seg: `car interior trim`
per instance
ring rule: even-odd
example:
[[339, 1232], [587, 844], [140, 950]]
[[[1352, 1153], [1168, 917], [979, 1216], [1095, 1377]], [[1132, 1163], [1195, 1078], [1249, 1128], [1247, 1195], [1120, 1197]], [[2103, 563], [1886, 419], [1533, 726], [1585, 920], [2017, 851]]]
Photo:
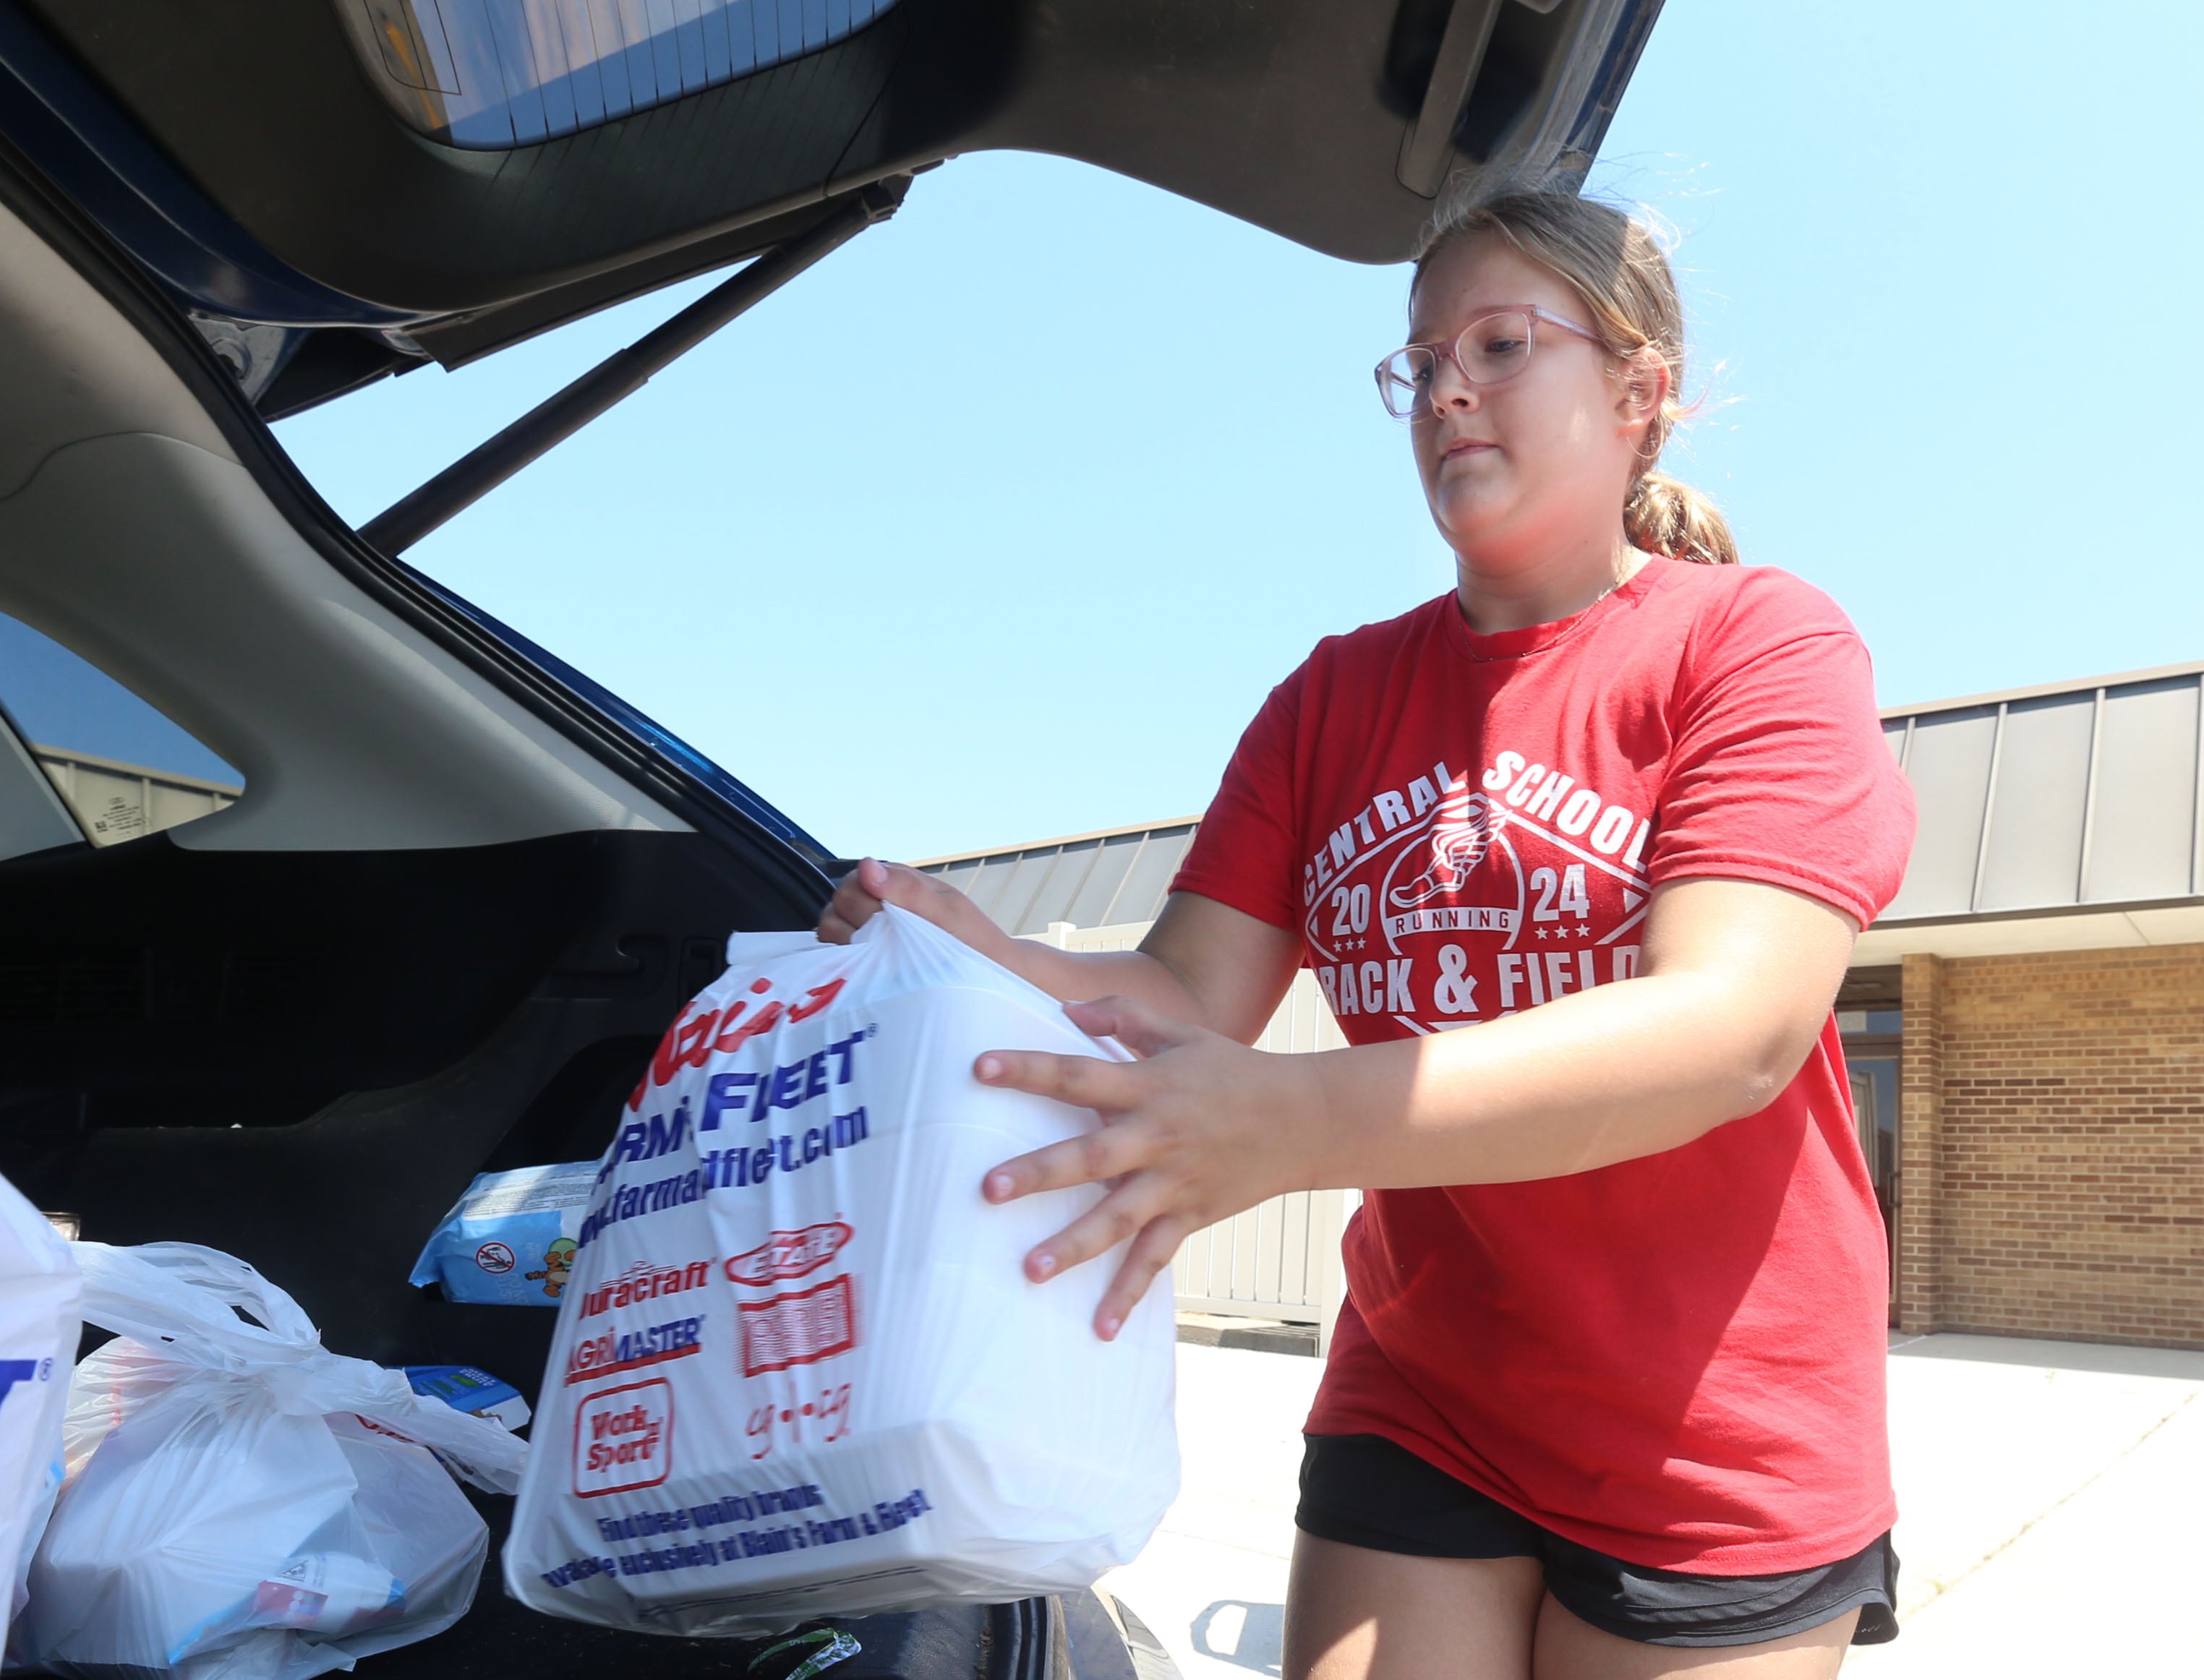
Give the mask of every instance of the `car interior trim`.
[[[822, 897], [829, 884], [819, 868], [829, 855], [798, 827], [730, 778], [706, 778], [679, 754], [618, 721], [409, 570], [370, 549], [331, 512], [276, 446], [231, 378], [175, 310], [76, 210], [0, 144], [0, 204], [11, 204], [35, 237], [5, 241], [50, 280], [56, 273], [80, 276], [79, 305], [129, 329], [83, 332], [71, 353], [125, 358], [111, 390], [129, 392], [140, 410], [126, 425], [175, 437], [240, 465], [274, 520], [289, 529], [298, 565], [311, 564], [364, 593], [365, 601], [502, 694], [613, 775], [621, 799], [649, 811], [649, 821], [708, 829], [800, 894]], [[19, 479], [64, 436], [80, 439], [115, 429], [114, 420], [57, 414], [40, 445], [0, 430], [0, 470], [15, 461]]]

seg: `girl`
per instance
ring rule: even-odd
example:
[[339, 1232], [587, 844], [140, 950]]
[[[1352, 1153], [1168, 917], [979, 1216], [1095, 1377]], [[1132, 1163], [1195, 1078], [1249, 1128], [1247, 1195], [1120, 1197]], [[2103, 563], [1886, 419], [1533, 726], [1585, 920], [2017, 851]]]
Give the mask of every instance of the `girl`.
[[[1380, 394], [1407, 427], [1432, 516], [1458, 561], [1455, 589], [1399, 618], [1327, 640], [1274, 691], [1241, 740], [1160, 919], [1138, 953], [1080, 955], [1011, 939], [941, 882], [868, 860], [838, 890], [820, 933], [844, 939], [885, 900], [925, 916], [1066, 1001], [1074, 1020], [1135, 1051], [1134, 1064], [1004, 1051], [980, 1058], [977, 1077], [1097, 1109], [1103, 1128], [994, 1168], [982, 1187], [993, 1202], [1087, 1182], [1111, 1186], [1095, 1208], [1027, 1257], [1036, 1282], [1129, 1243], [1095, 1326], [1107, 1338], [1189, 1233], [1287, 1189], [1360, 1186], [1368, 1195], [1344, 1243], [1350, 1291], [1307, 1432], [1284, 1649], [1287, 1680], [1568, 1680], [1719, 1671], [1762, 1680], [1834, 1674], [1847, 1643], [1895, 1635], [1884, 1399], [1886, 1246], [1851, 1118], [1831, 1006], [1855, 937], [1896, 891], [1912, 837], [1912, 802], [1881, 737], [1864, 648], [1827, 597], [1776, 569], [1739, 567], [1721, 515], [1654, 466], [1677, 416], [1684, 340], [1673, 275], [1647, 230], [1619, 211], [1563, 193], [1526, 191], [1443, 216], [1415, 264], [1407, 346], [1378, 365]], [[1352, 1047], [1291, 1058], [1248, 1050], [1302, 963], [1313, 966]]]

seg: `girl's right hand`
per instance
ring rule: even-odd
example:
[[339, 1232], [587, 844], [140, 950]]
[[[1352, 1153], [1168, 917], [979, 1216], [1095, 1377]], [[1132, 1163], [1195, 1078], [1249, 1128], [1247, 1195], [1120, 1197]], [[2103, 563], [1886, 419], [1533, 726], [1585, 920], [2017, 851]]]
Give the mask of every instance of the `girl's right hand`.
[[886, 902], [922, 918], [985, 955], [1000, 961], [1009, 938], [964, 893], [940, 880], [902, 864], [888, 864], [868, 857], [839, 884], [815, 932], [824, 942], [844, 944]]

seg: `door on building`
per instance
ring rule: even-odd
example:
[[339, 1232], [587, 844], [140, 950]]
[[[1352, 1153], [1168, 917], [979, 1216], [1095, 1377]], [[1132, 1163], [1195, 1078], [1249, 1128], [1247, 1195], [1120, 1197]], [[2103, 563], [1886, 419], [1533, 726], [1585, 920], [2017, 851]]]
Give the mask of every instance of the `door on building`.
[[1899, 1012], [1895, 1010], [1845, 1011], [1839, 1012], [1846, 1056], [1859, 1139], [1888, 1239], [1892, 1314], [1896, 1312], [1896, 1230], [1900, 1188], [1899, 1145]]

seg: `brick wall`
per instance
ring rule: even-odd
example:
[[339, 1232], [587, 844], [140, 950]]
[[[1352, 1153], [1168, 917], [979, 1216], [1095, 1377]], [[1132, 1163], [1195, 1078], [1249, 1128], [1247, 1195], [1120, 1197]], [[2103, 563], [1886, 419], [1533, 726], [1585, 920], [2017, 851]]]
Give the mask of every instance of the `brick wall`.
[[1906, 958], [1898, 1281], [1900, 1327], [1909, 1330], [1950, 1329], [2204, 1348], [2204, 944], [1958, 959]]
[[1900, 1068], [1895, 1293], [1899, 1328], [1917, 1334], [1936, 1328], [1948, 1238], [1941, 1217], [1941, 1180], [1938, 1167], [1942, 1114], [1942, 1009], [1944, 962], [1934, 955], [1909, 955], [1904, 960], [1902, 989], [1904, 1019]]

